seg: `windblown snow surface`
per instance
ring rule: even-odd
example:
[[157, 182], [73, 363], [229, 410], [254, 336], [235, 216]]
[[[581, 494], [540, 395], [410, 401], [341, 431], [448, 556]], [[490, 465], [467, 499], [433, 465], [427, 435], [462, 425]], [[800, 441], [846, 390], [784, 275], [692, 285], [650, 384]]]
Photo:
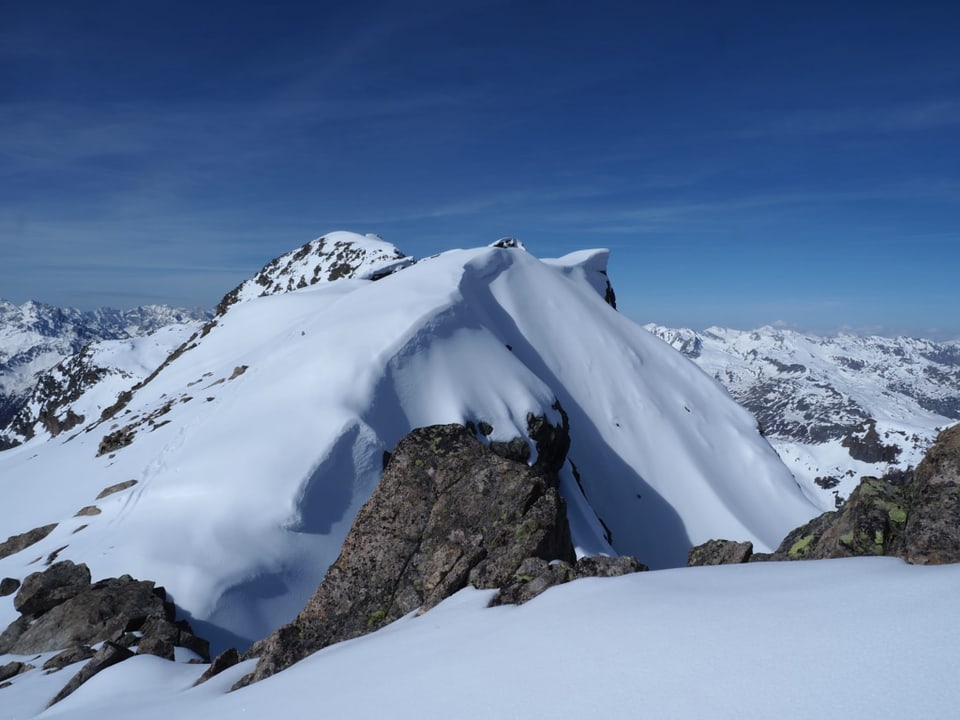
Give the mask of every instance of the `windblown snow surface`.
[[[60, 524], [44, 541], [0, 561], [0, 576], [25, 577], [53, 554], [90, 565], [94, 579], [127, 573], [165, 586], [180, 610], [217, 651], [233, 643], [242, 648], [295, 616], [336, 557], [352, 520], [379, 480], [385, 455], [411, 428], [437, 423], [483, 421], [493, 426], [492, 441], [525, 436], [529, 412], [561, 423], [557, 400], [569, 418], [571, 446], [561, 479], [578, 553], [631, 553], [656, 569], [682, 566], [689, 546], [716, 536], [748, 541], [767, 551], [816, 512], [747, 414], [713, 379], [602, 301], [607, 251], [590, 251], [542, 262], [518, 247], [443, 252], [375, 281], [344, 277], [273, 296], [242, 298], [169, 360], [114, 416], [51, 439], [38, 438], [0, 454], [0, 533], [13, 534], [56, 521]], [[673, 698], [677, 717], [718, 716], [712, 703], [748, 693], [761, 709], [790, 702], [776, 690], [816, 672], [814, 639], [829, 667], [837, 633], [856, 617], [893, 625], [902, 605], [920, 601], [926, 610], [895, 644], [898, 663], [932, 634], [931, 603], [959, 579], [954, 569], [928, 570], [884, 561], [666, 571], [559, 588], [521, 608], [483, 609], [487, 594], [468, 591], [423, 616], [402, 621], [368, 638], [330, 648], [292, 669], [242, 692], [222, 695], [248, 666], [187, 692], [201, 669], [140, 656], [101, 674], [44, 716], [86, 717], [136, 704], [139, 712], [232, 717], [248, 706], [253, 717], [288, 709], [291, 716], [312, 714], [327, 703], [330, 717], [583, 717], [586, 705], [619, 716], [633, 713], [656, 685], [661, 703]], [[0, 706], [9, 717], [33, 716], [66, 680], [34, 670], [0, 691]], [[866, 639], [871, 681], [882, 687], [888, 676], [875, 670], [881, 642], [872, 629]], [[0, 599], [0, 628], [16, 617], [10, 597]], [[129, 479], [136, 485], [97, 501], [100, 490]], [[770, 685], [772, 669], [786, 664], [797, 672]], [[94, 503], [102, 513], [74, 518], [76, 510]], [[841, 695], [817, 681], [823, 699]], [[867, 597], [872, 613], [851, 612]], [[843, 672], [855, 671], [846, 650]], [[493, 690], [480, 696], [487, 676]]]
[[[955, 649], [960, 641], [960, 566], [917, 567], [889, 558], [844, 559], [665, 570], [617, 578], [581, 580], [553, 588], [523, 606], [485, 607], [491, 592], [466, 589], [421, 616], [412, 615], [367, 636], [328, 647], [269, 679], [229, 694], [228, 690], [256, 661], [243, 662], [196, 688], [191, 687], [206, 666], [173, 663], [151, 656], [136, 656], [98, 675], [39, 717], [97, 720], [104, 718], [231, 720], [242, 718], [484, 719], [635, 718], [710, 720], [953, 718], [960, 696], [955, 677]], [[15, 686], [0, 690], [0, 718], [30, 718], [40, 711], [79, 664], [47, 676], [36, 670], [14, 679]], [[39, 666], [52, 652], [32, 661]]]

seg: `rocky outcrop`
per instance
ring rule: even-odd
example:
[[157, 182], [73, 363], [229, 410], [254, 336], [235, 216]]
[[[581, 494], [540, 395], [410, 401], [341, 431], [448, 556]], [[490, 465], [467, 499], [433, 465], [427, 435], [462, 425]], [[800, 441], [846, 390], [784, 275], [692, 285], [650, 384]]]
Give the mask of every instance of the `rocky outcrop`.
[[941, 432], [910, 480], [903, 485], [894, 478], [864, 478], [840, 510], [823, 514], [790, 533], [773, 554], [759, 559], [788, 560], [829, 558], [869, 555], [884, 555], [900, 557], [914, 564], [934, 564], [960, 562], [960, 424]]
[[[14, 607], [22, 614], [0, 636], [0, 653], [32, 654], [117, 639], [126, 633], [137, 632], [141, 643], [157, 639], [193, 650], [205, 659], [209, 659], [207, 642], [195, 637], [185, 621], [174, 622], [174, 606], [166, 600], [165, 591], [150, 581], [139, 581], [127, 575], [91, 583], [89, 568], [67, 560], [56, 563], [46, 570], [28, 576], [14, 599]], [[172, 655], [158, 645], [162, 651], [155, 654]]]
[[[573, 567], [575, 561], [563, 501], [557, 490], [556, 467], [562, 463], [568, 439], [563, 425], [550, 432], [540, 427], [538, 446], [545, 465], [531, 467], [496, 455], [463, 426], [447, 425], [416, 429], [400, 442], [390, 459], [378, 488], [359, 513], [339, 555], [316, 592], [295, 620], [252, 648], [248, 655], [260, 658], [255, 672], [239, 683], [244, 684], [270, 676], [324, 646], [368, 633], [414, 610], [430, 608], [467, 585], [482, 588], [498, 588], [512, 582], [523, 563], [534, 557], [544, 564], [558, 559]], [[559, 455], [549, 446], [551, 440], [563, 448]]]
[[748, 562], [753, 554], [753, 546], [751, 542], [737, 542], [728, 540], [714, 539], [692, 548], [688, 554], [687, 567], [730, 564], [739, 564]]
[[[209, 662], [209, 643], [195, 636], [186, 620], [175, 621], [175, 607], [167, 600], [165, 591], [150, 581], [139, 581], [127, 575], [91, 583], [91, 575], [86, 565], [66, 560], [26, 577], [14, 599], [14, 606], [21, 614], [0, 636], [0, 655], [8, 653], [26, 655], [65, 649], [44, 663], [44, 670], [52, 672], [85, 659], [90, 659], [50, 704], [57, 702], [102, 669], [136, 654], [152, 654], [170, 660], [174, 659], [176, 647], [187, 648]], [[103, 642], [96, 654], [90, 646]]]

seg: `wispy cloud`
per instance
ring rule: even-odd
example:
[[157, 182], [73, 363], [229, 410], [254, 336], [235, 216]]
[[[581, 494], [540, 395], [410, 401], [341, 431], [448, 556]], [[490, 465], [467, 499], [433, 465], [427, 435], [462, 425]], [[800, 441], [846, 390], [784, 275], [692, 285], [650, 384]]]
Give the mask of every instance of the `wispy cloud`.
[[868, 106], [837, 108], [825, 110], [795, 110], [774, 115], [769, 114], [746, 116], [742, 128], [732, 131], [732, 135], [747, 138], [755, 138], [773, 136], [817, 136], [870, 133], [902, 133], [919, 132], [960, 125], [960, 99], [945, 98], [923, 102], [905, 103], [895, 103], [885, 106]]

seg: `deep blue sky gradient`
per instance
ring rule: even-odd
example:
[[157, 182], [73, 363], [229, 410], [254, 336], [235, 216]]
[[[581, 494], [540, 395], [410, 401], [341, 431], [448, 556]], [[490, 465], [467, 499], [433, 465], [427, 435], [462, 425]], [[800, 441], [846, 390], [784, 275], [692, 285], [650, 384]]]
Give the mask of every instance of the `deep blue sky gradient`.
[[163, 302], [206, 307], [268, 260], [330, 229], [376, 232], [416, 257], [518, 235], [536, 256], [554, 256], [585, 247], [612, 248], [610, 273], [623, 311], [638, 320], [701, 328], [713, 324], [744, 328], [776, 323], [807, 330], [960, 337], [960, 3], [599, 2], [102, 2], [0, 2], [0, 297], [85, 307]]

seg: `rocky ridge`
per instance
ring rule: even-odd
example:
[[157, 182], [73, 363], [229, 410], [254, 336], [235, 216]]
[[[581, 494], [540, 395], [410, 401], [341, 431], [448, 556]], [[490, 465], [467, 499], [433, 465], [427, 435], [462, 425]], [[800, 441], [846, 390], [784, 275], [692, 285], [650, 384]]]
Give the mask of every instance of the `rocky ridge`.
[[724, 540], [714, 540], [692, 549], [688, 561], [689, 565], [719, 564], [753, 561], [818, 559], [876, 555], [899, 557], [912, 564], [939, 564], [960, 562], [960, 424], [941, 432], [915, 471], [904, 478], [888, 479], [865, 477], [839, 510], [824, 513], [788, 534], [773, 554], [752, 553], [752, 547], [736, 554], [733, 547], [748, 545]]

